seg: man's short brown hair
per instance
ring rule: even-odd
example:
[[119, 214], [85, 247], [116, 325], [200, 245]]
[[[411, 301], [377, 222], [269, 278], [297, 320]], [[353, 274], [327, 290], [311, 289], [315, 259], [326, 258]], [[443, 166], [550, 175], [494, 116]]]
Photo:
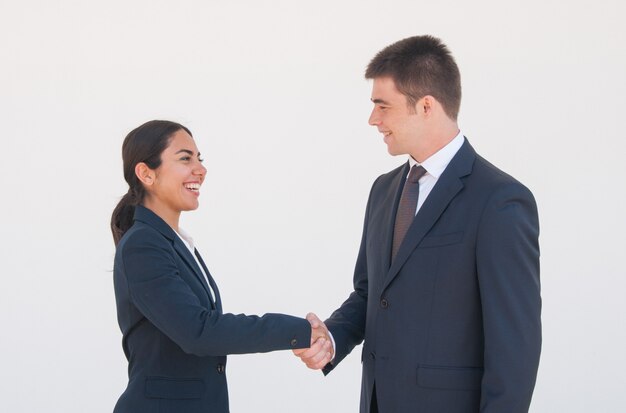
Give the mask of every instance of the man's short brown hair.
[[365, 79], [373, 79], [381, 77], [389, 77], [394, 80], [397, 89], [406, 96], [410, 106], [414, 107], [415, 103], [426, 95], [431, 95], [441, 103], [445, 112], [451, 119], [456, 120], [459, 112], [461, 97], [461, 90], [460, 75], [458, 67], [446, 45], [442, 44], [441, 39], [428, 35], [406, 38], [388, 46], [382, 50], [372, 59], [367, 68], [365, 74]]

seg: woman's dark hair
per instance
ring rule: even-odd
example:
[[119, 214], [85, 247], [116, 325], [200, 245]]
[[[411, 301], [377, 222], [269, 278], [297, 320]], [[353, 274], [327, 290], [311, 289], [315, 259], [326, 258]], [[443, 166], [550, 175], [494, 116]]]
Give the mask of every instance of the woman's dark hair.
[[161, 154], [168, 147], [171, 136], [179, 130], [183, 130], [191, 135], [189, 129], [175, 122], [160, 120], [153, 120], [145, 123], [131, 131], [126, 137], [122, 146], [122, 153], [124, 177], [129, 186], [128, 192], [123, 196], [113, 211], [111, 219], [111, 228], [115, 246], [127, 230], [132, 226], [135, 207], [143, 202], [146, 193], [144, 187], [135, 174], [135, 168], [137, 164], [142, 162], [152, 169], [158, 168], [161, 163]]

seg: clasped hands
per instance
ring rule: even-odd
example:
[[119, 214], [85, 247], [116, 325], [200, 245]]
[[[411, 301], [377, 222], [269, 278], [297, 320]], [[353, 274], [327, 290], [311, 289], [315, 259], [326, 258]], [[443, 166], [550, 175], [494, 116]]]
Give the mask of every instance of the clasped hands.
[[298, 357], [311, 369], [317, 370], [321, 369], [333, 359], [334, 351], [330, 334], [324, 323], [313, 313], [308, 313], [306, 318], [311, 325], [312, 332], [311, 337], [311, 343], [310, 348], [292, 350], [294, 354]]

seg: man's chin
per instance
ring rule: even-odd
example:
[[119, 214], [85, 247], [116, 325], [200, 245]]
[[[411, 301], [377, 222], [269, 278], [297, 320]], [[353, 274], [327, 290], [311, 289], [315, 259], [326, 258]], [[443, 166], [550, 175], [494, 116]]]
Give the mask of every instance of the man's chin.
[[387, 148], [389, 154], [393, 156], [403, 155], [405, 153], [403, 152], [398, 150], [388, 145]]

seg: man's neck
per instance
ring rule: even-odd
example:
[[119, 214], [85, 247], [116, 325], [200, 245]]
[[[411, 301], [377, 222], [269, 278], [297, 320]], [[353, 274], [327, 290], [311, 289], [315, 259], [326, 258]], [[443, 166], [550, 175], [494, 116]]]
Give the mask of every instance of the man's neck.
[[424, 161], [447, 145], [458, 135], [459, 131], [458, 124], [457, 126], [456, 122], [448, 127], [439, 129], [429, 134], [428, 139], [422, 143], [421, 147], [416, 148], [409, 153], [416, 161], [420, 163]]

